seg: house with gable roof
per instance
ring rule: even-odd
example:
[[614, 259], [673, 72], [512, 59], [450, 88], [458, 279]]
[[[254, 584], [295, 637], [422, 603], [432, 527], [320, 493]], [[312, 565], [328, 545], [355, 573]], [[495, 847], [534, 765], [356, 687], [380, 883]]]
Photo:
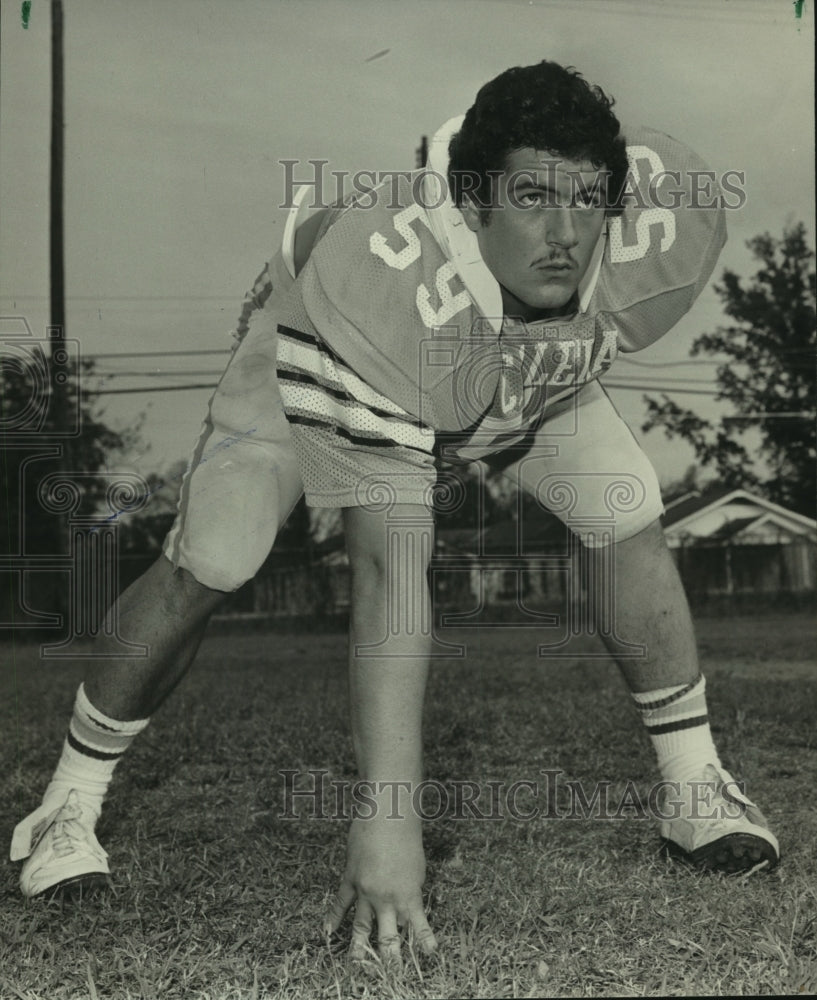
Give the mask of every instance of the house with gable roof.
[[[754, 607], [757, 596], [783, 607], [807, 607], [817, 591], [817, 522], [743, 489], [719, 489], [692, 492], [667, 503], [663, 523], [668, 544], [677, 562], [691, 604], [698, 610], [719, 611], [746, 603]], [[437, 553], [432, 575], [436, 601], [452, 624], [517, 620], [529, 625], [548, 618], [550, 612], [564, 613], [569, 602], [588, 600], [581, 574], [581, 553], [562, 523], [553, 516], [541, 511], [523, 525], [511, 518], [477, 528], [441, 528], [436, 535]], [[296, 550], [275, 550], [257, 577], [242, 590], [242, 602], [233, 602], [232, 613], [242, 612], [245, 618], [336, 617], [347, 613], [350, 599], [348, 561], [342, 535], [336, 533], [314, 544], [310, 557]]]
[[817, 591], [817, 521], [787, 509], [747, 490], [722, 488], [714, 491], [694, 491], [667, 504], [663, 520], [665, 535], [678, 563], [689, 596], [757, 594], [804, 595]]

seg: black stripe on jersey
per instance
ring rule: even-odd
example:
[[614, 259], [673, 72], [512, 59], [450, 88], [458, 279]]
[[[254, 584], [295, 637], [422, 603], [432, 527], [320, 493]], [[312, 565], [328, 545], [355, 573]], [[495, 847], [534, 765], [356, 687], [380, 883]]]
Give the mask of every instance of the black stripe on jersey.
[[124, 751], [117, 753], [106, 753], [92, 748], [77, 740], [69, 730], [67, 734], [67, 740], [69, 744], [73, 749], [82, 754], [101, 761], [107, 761], [116, 760], [124, 755]]
[[358, 435], [336, 423], [302, 415], [287, 412], [286, 417], [289, 422], [324, 429], [348, 440], [353, 444], [368, 447], [378, 447], [401, 448], [419, 452], [425, 455], [431, 455], [430, 451], [410, 445], [400, 443], [390, 438], [369, 438]]
[[311, 385], [339, 400], [361, 406], [374, 415], [385, 420], [397, 421], [424, 430], [432, 429], [417, 418], [408, 419], [400, 414], [395, 414], [364, 402], [354, 397], [344, 390], [337, 388], [309, 373], [300, 370], [296, 371], [279, 367], [277, 371], [277, 379]]
[[348, 368], [340, 357], [323, 341], [319, 339], [314, 335], [305, 333], [288, 327], [283, 324], [278, 324], [277, 332], [291, 339], [308, 345], [324, 353], [335, 362], [343, 366]]
[[[314, 334], [307, 333], [279, 324], [277, 328], [278, 333], [285, 337], [304, 344], [313, 348], [327, 357], [338, 367], [348, 372], [365, 384], [366, 380], [356, 372], [336, 353], [322, 340]], [[431, 429], [429, 425], [417, 422], [416, 426]], [[378, 391], [369, 386], [372, 392]], [[362, 405], [366, 405], [358, 400]]]
[[703, 725], [708, 722], [708, 714], [688, 718], [653, 726], [646, 727], [649, 734], [654, 735], [662, 734], [674, 731], [678, 731]]
[[312, 375], [301, 371], [295, 371], [278, 367], [277, 372], [277, 376], [279, 380], [283, 380], [313, 385], [332, 397], [345, 401], [353, 401], [351, 396], [346, 392], [319, 380]]

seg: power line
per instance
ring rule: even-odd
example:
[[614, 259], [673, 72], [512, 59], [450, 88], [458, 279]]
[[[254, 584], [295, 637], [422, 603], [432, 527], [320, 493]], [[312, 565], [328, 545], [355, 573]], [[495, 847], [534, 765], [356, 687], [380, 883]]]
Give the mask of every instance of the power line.
[[[158, 351], [94, 353], [83, 356], [85, 360], [92, 360], [144, 357], [160, 357], [210, 355], [224, 355], [232, 349], [230, 345], [223, 348], [213, 349]], [[625, 354], [619, 354], [616, 359], [616, 365], [625, 364], [651, 369], [661, 369], [691, 366], [710, 366], [725, 362], [714, 360], [696, 359], [665, 361], [652, 361], [636, 360]], [[782, 349], [777, 353], [812, 353], [807, 349]]]
[[[116, 295], [112, 296], [100, 295], [67, 295], [67, 301], [74, 302], [89, 302], [93, 303], [102, 302], [160, 302], [173, 301], [186, 302], [234, 300], [238, 298], [234, 291], [220, 295], [206, 294], [196, 295]], [[0, 295], [0, 299], [8, 300], [41, 301], [45, 300], [47, 296], [39, 295], [9, 294]]]
[[[688, 394], [705, 395], [713, 397], [718, 395], [718, 390], [688, 389], [671, 386], [618, 383], [604, 379], [604, 384], [606, 388], [635, 391], [645, 391], [675, 394]], [[816, 417], [817, 413], [806, 411], [779, 411], [794, 416], [805, 416]], [[741, 415], [729, 416], [729, 419], [744, 419]], [[729, 402], [728, 397], [723, 396], [720, 401]], [[768, 415], [777, 415], [773, 413]]]
[[[104, 379], [117, 378], [146, 377], [156, 378], [191, 377], [219, 377], [223, 374], [223, 370], [156, 370], [120, 371], [94, 370], [93, 376]], [[676, 378], [669, 377], [661, 380], [667, 387], [667, 391], [685, 391], [674, 386], [678, 385], [711, 385], [710, 379]], [[646, 381], [632, 383], [633, 387], [643, 386], [646, 390], [658, 391], [653, 383]], [[669, 383], [673, 384], [671, 390]]]
[[153, 357], [190, 356], [217, 355], [223, 356], [231, 351], [231, 347], [227, 347], [220, 349], [213, 349], [169, 351], [127, 352], [94, 354], [84, 356], [84, 360], [95, 361], [99, 359], [107, 359]]
[[722, 417], [723, 420], [728, 420], [732, 421], [748, 419], [783, 419], [792, 418], [813, 420], [817, 417], [817, 413], [806, 411], [783, 411], [781, 412], [760, 412], [736, 415], [727, 415]]
[[86, 395], [91, 396], [96, 396], [120, 394], [145, 393], [150, 393], [180, 391], [195, 389], [216, 389], [216, 383], [196, 383], [188, 385], [168, 386], [134, 387], [135, 388], [116, 389], [87, 390]]
[[[619, 353], [616, 358], [616, 364], [624, 363], [647, 368], [663, 368], [687, 366], [713, 365], [729, 363], [731, 365], [739, 364], [748, 365], [749, 361], [738, 361], [734, 358], [692, 359], [669, 361], [652, 361], [636, 360], [624, 353]], [[805, 348], [795, 347], [793, 348], [780, 348], [775, 351], [780, 355], [807, 355], [811, 358], [814, 354], [814, 348]]]
[[604, 385], [609, 388], [627, 390], [640, 391], [665, 392], [702, 395], [714, 397], [718, 394], [718, 390], [712, 389], [678, 388], [677, 386], [665, 387], [658, 385], [651, 385], [646, 383], [638, 384], [617, 383], [612, 381], [605, 380]]
[[[661, 383], [672, 384], [712, 385], [712, 379], [691, 377], [674, 377], [670, 376], [661, 379]], [[652, 388], [652, 384], [649, 380], [645, 379], [643, 383], [647, 388]], [[642, 384], [639, 380], [633, 384]], [[636, 380], [639, 377], [635, 376]]]
[[[189, 385], [167, 386], [146, 386], [123, 389], [108, 389], [88, 390], [87, 395], [94, 396], [118, 394], [149, 393], [187, 390], [191, 389], [216, 388], [216, 383], [197, 383]], [[674, 387], [665, 389], [661, 386], [639, 385], [629, 385], [621, 383], [614, 383], [605, 381], [605, 385], [610, 388], [623, 390], [660, 392], [664, 391], [708, 395], [712, 396], [716, 394], [715, 390], [681, 389]], [[176, 372], [171, 374], [185, 374]]]
[[670, 361], [662, 362], [658, 361], [654, 362], [635, 360], [626, 355], [618, 354], [616, 358], [616, 364], [626, 363], [638, 367], [653, 369], [658, 368], [662, 369], [667, 368], [691, 366], [714, 365], [720, 363], [715, 360], [694, 359]]
[[[147, 386], [122, 389], [111, 389], [89, 390], [86, 395], [93, 396], [142, 393], [172, 392], [191, 390], [216, 389], [217, 383], [195, 383], [188, 385], [166, 386]], [[814, 419], [817, 414], [809, 411], [783, 411], [779, 412], [759, 412], [747, 414], [729, 415], [723, 418], [728, 420], [759, 419]], [[644, 391], [648, 389], [655, 392], [661, 392], [665, 391], [679, 393], [706, 395], [714, 396], [716, 391], [670, 388], [665, 390], [662, 386], [648, 386], [620, 384], [605, 382], [607, 388], [626, 391]]]
[[95, 370], [92, 377], [98, 377], [106, 380], [112, 378], [151, 377], [219, 377], [223, 374], [223, 370], [202, 370], [198, 371], [194, 370], [136, 371], [99, 371]]
[[[86, 395], [93, 396], [141, 393], [171, 392], [191, 390], [212, 389], [217, 387], [217, 383], [197, 383], [189, 385], [137, 387], [126, 389], [108, 389], [89, 391]], [[780, 412], [759, 412], [744, 414], [726, 415], [721, 419], [733, 421], [747, 420], [806, 419], [813, 420], [817, 417], [817, 413], [806, 411], [784, 411]], [[608, 382], [606, 385], [610, 388], [626, 391], [645, 391], [643, 386], [614, 385]], [[699, 394], [714, 395], [703, 390], [694, 390], [672, 389], [668, 391]], [[663, 391], [661, 386], [655, 386], [652, 391], [659, 392]]]

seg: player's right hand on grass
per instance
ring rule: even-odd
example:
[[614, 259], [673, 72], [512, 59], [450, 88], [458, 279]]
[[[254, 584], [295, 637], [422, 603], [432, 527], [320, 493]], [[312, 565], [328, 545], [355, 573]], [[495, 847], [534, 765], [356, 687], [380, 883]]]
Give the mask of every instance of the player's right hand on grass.
[[400, 927], [409, 929], [414, 947], [428, 954], [436, 950], [437, 942], [425, 916], [421, 891], [426, 869], [419, 817], [388, 819], [386, 810], [381, 810], [381, 814], [367, 819], [357, 817], [352, 822], [348, 838], [346, 868], [339, 890], [332, 902], [323, 928], [327, 934], [335, 933], [353, 902], [355, 910], [349, 956], [356, 960], [367, 956], [371, 932], [375, 926], [380, 956], [384, 961], [401, 962]]

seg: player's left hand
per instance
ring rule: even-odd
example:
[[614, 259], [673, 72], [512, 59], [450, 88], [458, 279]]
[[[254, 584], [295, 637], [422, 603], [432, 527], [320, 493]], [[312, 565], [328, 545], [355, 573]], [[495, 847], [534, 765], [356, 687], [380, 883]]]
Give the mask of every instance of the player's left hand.
[[351, 906], [356, 904], [349, 955], [354, 959], [365, 958], [370, 949], [369, 939], [376, 922], [380, 956], [385, 961], [399, 964], [401, 960], [400, 928], [408, 929], [410, 944], [426, 954], [434, 953], [437, 943], [424, 911], [421, 889], [425, 874], [425, 862], [419, 825], [411, 821], [379, 818], [363, 819], [354, 819], [349, 831], [346, 868], [339, 890], [333, 899], [323, 927], [328, 936], [337, 930]]

